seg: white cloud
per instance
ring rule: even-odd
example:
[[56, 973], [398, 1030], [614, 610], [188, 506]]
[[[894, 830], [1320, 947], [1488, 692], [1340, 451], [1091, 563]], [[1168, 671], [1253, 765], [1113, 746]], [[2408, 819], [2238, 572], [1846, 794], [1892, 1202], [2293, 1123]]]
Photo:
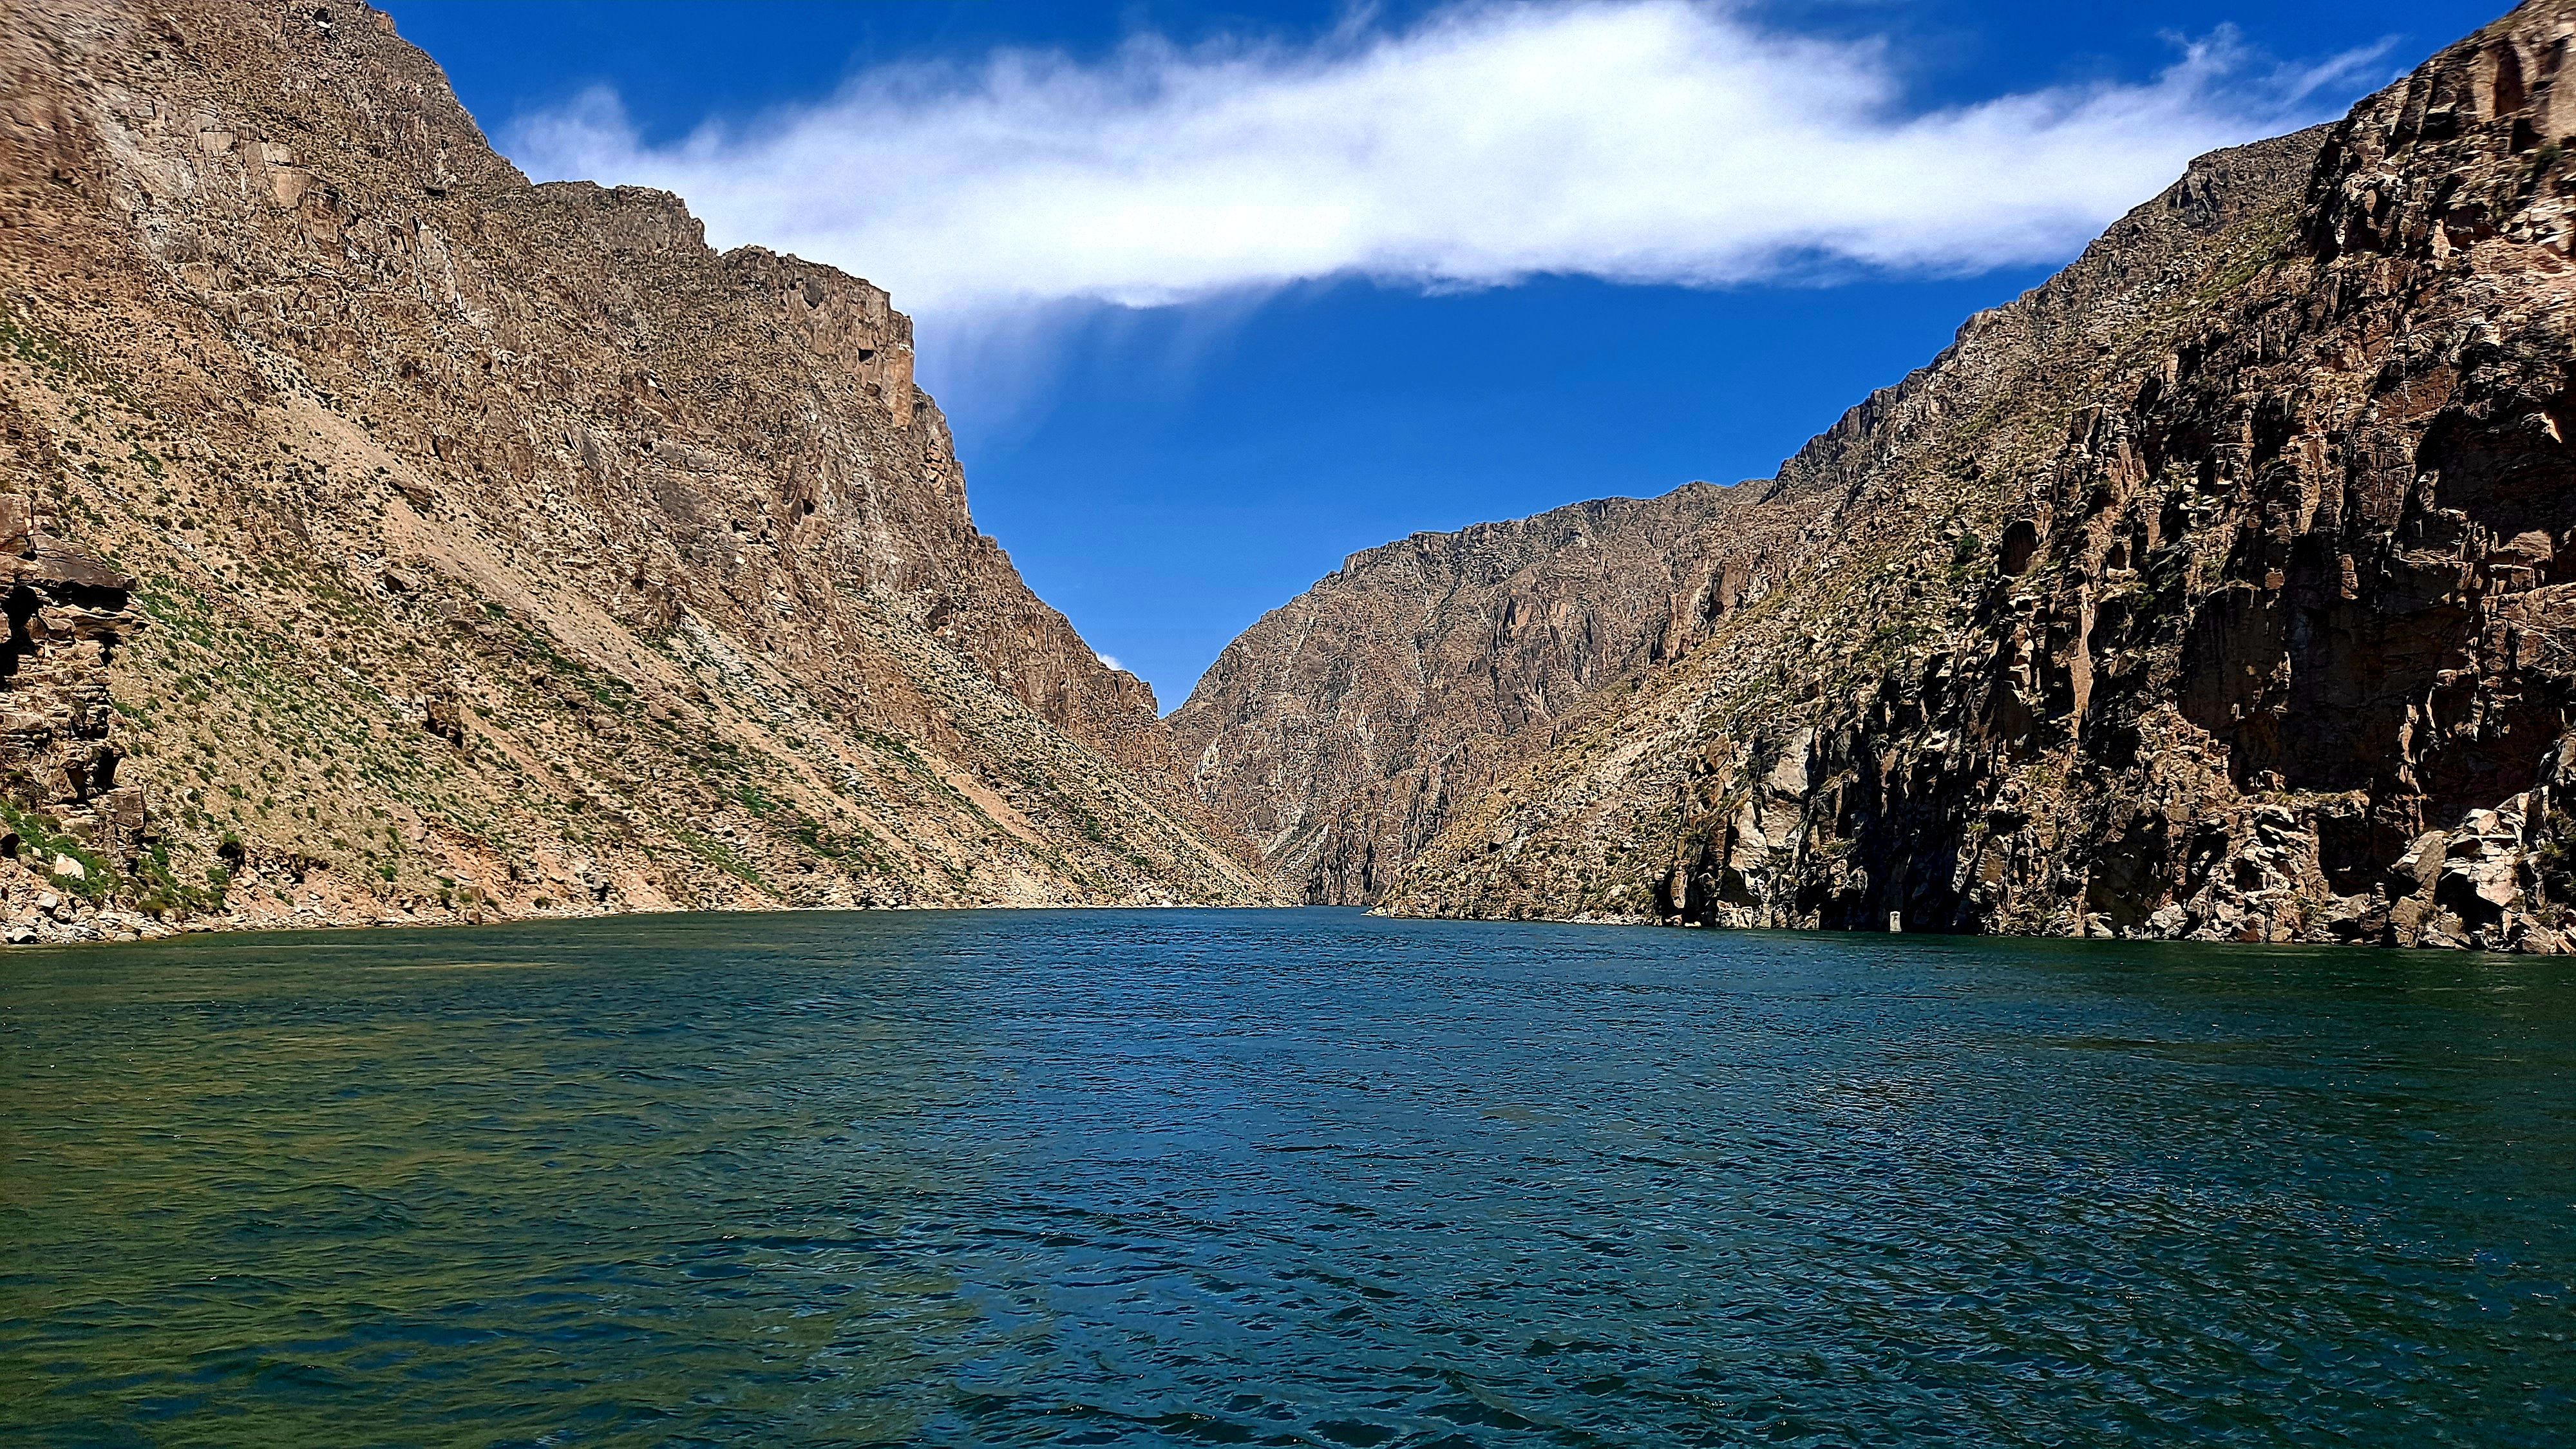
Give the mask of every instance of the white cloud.
[[1309, 44], [1182, 47], [1145, 37], [1092, 64], [1044, 52], [1000, 52], [982, 64], [859, 72], [829, 101], [659, 147], [638, 141], [613, 93], [599, 92], [510, 128], [505, 145], [532, 174], [662, 186], [685, 196], [719, 245], [755, 242], [836, 264], [880, 283], [913, 312], [983, 317], [1071, 299], [1149, 306], [1344, 274], [1440, 289], [1504, 284], [1539, 273], [1575, 273], [1622, 281], [1718, 285], [1832, 266], [1948, 271], [2058, 259], [2171, 179], [2193, 154], [2317, 118], [2321, 94], [2355, 88], [2376, 51], [2283, 70], [2261, 66], [2225, 34], [2191, 45], [2154, 81], [2045, 88], [1930, 113], [1907, 113], [1885, 47], [1769, 32], [1723, 4], [1670, 0], [1600, 0], [1558, 5], [1468, 3], [1393, 34], [1356, 25]]
[[1096, 653], [1096, 657], [1101, 664], [1114, 671], [1126, 668], [1115, 657], [1104, 653]]

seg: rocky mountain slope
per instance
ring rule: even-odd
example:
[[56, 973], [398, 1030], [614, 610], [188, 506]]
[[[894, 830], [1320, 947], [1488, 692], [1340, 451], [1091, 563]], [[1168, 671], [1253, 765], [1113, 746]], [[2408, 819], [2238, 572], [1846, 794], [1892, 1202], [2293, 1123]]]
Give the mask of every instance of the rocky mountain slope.
[[715, 255], [677, 197], [526, 180], [489, 149], [433, 64], [362, 4], [16, 0], [0, 13], [0, 543], [15, 577], [0, 671], [0, 908], [15, 936], [153, 929], [152, 922], [341, 922], [682, 906], [855, 903], [1266, 901], [1274, 894], [1249, 851], [1187, 788], [1148, 689], [1098, 659], [972, 524], [946, 425], [912, 380], [910, 325], [872, 285], [758, 248]]
[[[1971, 529], [1957, 514], [1978, 500], [1935, 456], [1961, 416], [1988, 427], [2067, 383], [2064, 356], [2094, 357], [2144, 316], [2188, 310], [2202, 278], [2279, 228], [2281, 197], [2312, 165], [2322, 131], [2205, 158], [2181, 184], [2132, 216], [2058, 278], [2020, 302], [1972, 320], [1942, 359], [1856, 408], [1769, 479], [1720, 489], [1696, 482], [1649, 501], [1610, 499], [1451, 535], [1426, 534], [1361, 555], [1235, 640], [1171, 721], [1203, 795], [1235, 816], [1313, 901], [1369, 902], [1394, 885], [1455, 809], [1476, 810], [1494, 769], [1615, 708], [1709, 642], [1759, 620], [1795, 617], [1824, 637], [1847, 630], [1846, 600], [1814, 588], [1855, 536], [1879, 528], [1913, 529], [1916, 500], [1957, 492], [1936, 522], [1946, 564]], [[1297, 852], [1305, 839], [1365, 842], [1374, 875], [1312, 870]]]
[[[1726, 612], [1762, 596], [1770, 580], [1751, 571], [1752, 539], [1708, 526], [1743, 514], [1724, 490], [1697, 482], [1652, 500], [1606, 499], [1451, 534], [1426, 533], [1351, 557], [1341, 570], [1255, 624], [1227, 648], [1169, 723], [1208, 802], [1251, 834], [1275, 870], [1311, 904], [1344, 905], [1372, 902], [1445, 824], [1452, 802], [1477, 793], [1504, 740], [1544, 725], [1605, 684], [1677, 655]], [[1776, 531], [1790, 514], [1771, 509], [1761, 519]]]
[[1863, 404], [1768, 483], [1729, 491], [1729, 508], [1795, 511], [1794, 541], [1756, 544], [1774, 588], [1720, 618], [1681, 657], [1596, 688], [1541, 732], [1527, 728], [1382, 898], [1392, 912], [1771, 925], [2569, 948], [2570, 705], [2576, 705], [2576, 584], [2555, 581], [2576, 541], [2576, 268], [2571, 268], [2576, 0], [2534, 0], [2363, 104], [2335, 128], [2209, 157], [2038, 292], [1972, 322], [1934, 365]]

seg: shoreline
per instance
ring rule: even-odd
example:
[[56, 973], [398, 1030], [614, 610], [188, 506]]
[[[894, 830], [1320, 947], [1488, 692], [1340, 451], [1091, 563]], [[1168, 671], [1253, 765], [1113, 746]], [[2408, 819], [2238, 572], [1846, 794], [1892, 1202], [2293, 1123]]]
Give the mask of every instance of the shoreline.
[[116, 908], [77, 915], [68, 923], [45, 921], [51, 929], [22, 938], [32, 923], [12, 920], [0, 936], [0, 958], [16, 950], [137, 944], [191, 937], [277, 936], [366, 931], [443, 931], [533, 924], [626, 919], [846, 914], [1078, 913], [1204, 911], [1240, 914], [1331, 911], [1396, 922], [1682, 930], [1711, 934], [1823, 937], [1917, 936], [1946, 941], [1979, 940], [2058, 944], [2241, 947], [2248, 946], [2493, 956], [2533, 960], [2566, 954], [2445, 942], [2404, 943], [2303, 938], [2284, 933], [2268, 939], [2133, 935], [1988, 933], [1912, 930], [1898, 933], [1801, 926], [1734, 926], [1639, 917], [1516, 915], [1435, 915], [1368, 907], [1278, 903], [1001, 901], [965, 904], [752, 904], [712, 907], [427, 913], [366, 919], [324, 918], [302, 913], [256, 919], [203, 917], [171, 922]]
[[[1055, 911], [1079, 912], [1200, 910], [1238, 912], [1290, 910], [1360, 910], [1352, 907], [1157, 901], [1099, 902], [996, 902], [964, 904], [817, 905], [763, 904], [705, 907], [528, 911], [523, 913], [448, 912], [363, 919], [325, 918], [303, 913], [256, 919], [200, 916], [174, 922], [116, 908], [78, 914], [68, 921], [12, 921], [0, 936], [0, 955], [11, 949], [123, 944], [194, 937], [390, 930], [449, 930], [534, 923], [665, 917], [843, 914], [849, 915]], [[21, 940], [20, 931], [36, 932]]]

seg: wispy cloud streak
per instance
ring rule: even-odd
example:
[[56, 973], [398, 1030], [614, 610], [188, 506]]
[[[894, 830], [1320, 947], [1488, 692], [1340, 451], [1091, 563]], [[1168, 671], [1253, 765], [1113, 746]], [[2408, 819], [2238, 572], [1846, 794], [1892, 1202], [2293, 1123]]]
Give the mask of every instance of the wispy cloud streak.
[[1310, 44], [1183, 47], [1146, 37], [1090, 64], [1047, 52], [1003, 52], [976, 66], [915, 66], [858, 73], [829, 101], [657, 147], [639, 140], [614, 94], [600, 91], [507, 128], [504, 145], [532, 174], [662, 186], [685, 195], [720, 245], [754, 241], [866, 274], [915, 311], [969, 318], [1077, 299], [1147, 306], [1348, 274], [1434, 289], [1492, 286], [1551, 272], [1634, 282], [1722, 285], [1836, 267], [1952, 272], [2061, 258], [2203, 151], [2309, 121], [2375, 70], [2376, 51], [2291, 68], [2265, 65], [2224, 32], [2188, 46], [2152, 81], [2045, 88], [1923, 114], [1908, 112], [1885, 48], [1767, 31], [1727, 6], [1683, 0], [1599, 0], [1559, 5], [1470, 3], [1394, 33], [1357, 25]]

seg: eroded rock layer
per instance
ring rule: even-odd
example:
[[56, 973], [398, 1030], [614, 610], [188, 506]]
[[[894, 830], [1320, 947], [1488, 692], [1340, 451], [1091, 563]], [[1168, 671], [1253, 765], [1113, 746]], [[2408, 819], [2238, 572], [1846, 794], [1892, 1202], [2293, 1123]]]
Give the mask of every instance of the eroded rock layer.
[[2576, 583], [2560, 581], [2576, 543], [2576, 205], [2575, 2], [2540, 0], [2440, 55], [2330, 129], [2212, 156], [2037, 293], [1972, 321], [1937, 363], [1856, 410], [1745, 501], [1809, 510], [1759, 603], [1725, 614], [1674, 662], [1640, 668], [1535, 732], [1525, 728], [1382, 898], [1397, 913], [2569, 949], [2576, 889], [2568, 816], [2576, 790]]
[[378, 920], [698, 905], [1268, 900], [1273, 888], [1188, 788], [1142, 682], [1105, 667], [972, 523], [945, 422], [913, 382], [911, 325], [866, 281], [757, 248], [716, 255], [678, 198], [650, 191], [528, 182], [488, 148], [433, 64], [362, 4], [17, 0], [0, 12], [0, 491], [23, 500], [9, 664], [0, 670], [15, 871], [0, 870], [2, 908], [17, 933], [136, 929], [140, 915], [231, 922]]
[[1651, 500], [1608, 499], [1451, 534], [1424, 534], [1364, 553], [1231, 643], [1169, 723], [1207, 800], [1252, 836], [1281, 876], [1313, 905], [1372, 902], [1445, 824], [1452, 803], [1481, 789], [1503, 740], [1541, 728], [1598, 688], [1676, 655], [1728, 612], [1760, 599], [1771, 585], [1762, 567], [1800, 510], [1743, 506], [1725, 490], [1697, 483]]

